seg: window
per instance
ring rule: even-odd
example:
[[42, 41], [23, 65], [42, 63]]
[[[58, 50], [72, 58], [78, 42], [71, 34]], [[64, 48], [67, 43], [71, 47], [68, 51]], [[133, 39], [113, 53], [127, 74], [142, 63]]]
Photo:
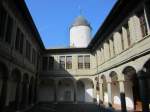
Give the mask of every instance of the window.
[[83, 69], [83, 56], [78, 56], [78, 69]]
[[17, 28], [16, 36], [15, 45], [15, 49], [21, 53], [23, 53], [23, 49], [24, 41], [24, 37], [23, 33], [18, 29], [20, 28]]
[[0, 6], [0, 39], [3, 40], [5, 34], [6, 24], [5, 26], [6, 22], [7, 15], [6, 11], [2, 5], [1, 3]]
[[142, 36], [145, 37], [148, 33], [146, 22], [144, 14], [144, 11], [142, 11], [138, 13], [138, 16], [140, 20], [141, 29], [142, 33]]
[[53, 69], [54, 65], [54, 57], [49, 57], [48, 64], [48, 69], [51, 70]]
[[30, 61], [31, 57], [31, 45], [27, 40], [26, 43], [26, 56], [29, 61]]
[[66, 59], [66, 69], [72, 69], [72, 57], [71, 56], [67, 56]]
[[85, 57], [84, 55], [84, 61], [85, 69], [90, 69], [90, 55], [86, 55]]
[[11, 42], [12, 33], [13, 27], [13, 19], [9, 16], [8, 15], [7, 23], [6, 28], [7, 26], [6, 32], [6, 36], [5, 40], [9, 45]]
[[124, 50], [124, 43], [122, 30], [119, 31], [121, 38], [122, 50]]
[[32, 64], [34, 64], [35, 66], [36, 62], [36, 53], [35, 49], [32, 49]]
[[127, 23], [124, 27], [125, 27], [127, 35], [128, 46], [132, 45], [131, 44], [130, 35], [129, 27]]
[[65, 68], [65, 56], [60, 56], [60, 66], [61, 70], [63, 68]]
[[43, 57], [42, 62], [42, 67], [43, 71], [46, 71], [48, 66], [48, 57]]

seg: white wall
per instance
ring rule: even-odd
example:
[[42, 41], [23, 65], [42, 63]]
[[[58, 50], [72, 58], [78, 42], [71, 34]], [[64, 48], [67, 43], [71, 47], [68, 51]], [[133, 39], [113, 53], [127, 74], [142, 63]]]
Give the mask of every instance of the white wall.
[[70, 46], [73, 47], [87, 47], [91, 39], [91, 29], [87, 26], [75, 26], [71, 28], [70, 31]]

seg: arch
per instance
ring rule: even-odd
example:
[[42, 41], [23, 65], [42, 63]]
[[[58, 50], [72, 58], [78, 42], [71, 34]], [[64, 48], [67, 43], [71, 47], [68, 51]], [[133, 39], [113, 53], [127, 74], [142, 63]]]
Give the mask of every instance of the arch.
[[84, 83], [80, 80], [78, 81], [77, 82], [77, 102], [85, 102], [85, 87]]
[[21, 81], [21, 73], [19, 69], [16, 68], [12, 70], [10, 78], [12, 81]]
[[82, 82], [84, 85], [85, 90], [84, 88], [85, 94], [85, 99], [84, 97], [86, 103], [87, 102], [93, 102], [94, 96], [94, 84], [92, 79], [86, 78], [82, 78], [77, 81], [82, 81]]
[[23, 80], [22, 91], [21, 102], [23, 107], [26, 107], [28, 105], [29, 99], [29, 76], [26, 72], [23, 76]]
[[112, 93], [111, 91], [112, 95], [112, 103], [113, 107], [117, 108], [115, 109], [120, 109], [121, 107], [120, 96], [120, 92], [118, 79], [118, 75], [115, 71], [111, 71], [109, 75], [111, 78], [111, 83]]
[[131, 66], [128, 66], [124, 68], [122, 72], [124, 75], [126, 80], [132, 80], [137, 77], [136, 74], [136, 69], [135, 68]]
[[105, 75], [101, 75], [101, 78], [103, 82], [102, 86], [103, 96], [102, 94], [103, 98], [104, 103], [107, 103], [108, 101], [108, 97], [107, 84]]
[[8, 68], [4, 63], [0, 62], [0, 79], [7, 78], [8, 78]]
[[38, 92], [38, 101], [41, 102], [54, 102], [55, 98], [55, 85], [56, 87], [55, 82], [53, 79], [44, 79], [40, 81]]
[[60, 79], [58, 83], [58, 92], [57, 90], [58, 94], [57, 93], [58, 97], [58, 101], [65, 102], [73, 102], [74, 100], [74, 91], [75, 93], [74, 88], [74, 80], [70, 78], [62, 78], [64, 79]]
[[29, 104], [33, 104], [33, 103], [34, 97], [33, 99], [34, 95], [34, 89], [35, 83], [34, 85], [35, 81], [35, 80], [33, 76], [32, 76], [30, 80], [29, 87]]
[[20, 89], [21, 75], [21, 71], [18, 69], [16, 68], [12, 70], [10, 77], [10, 84], [11, 82], [10, 87], [10, 92], [9, 97], [10, 95], [9, 100], [9, 105], [15, 106], [17, 106], [15, 105], [19, 103], [20, 93]]
[[142, 104], [141, 103], [139, 88], [139, 82], [137, 76], [136, 69], [134, 67], [130, 66], [126, 66], [123, 70], [122, 73], [124, 74], [125, 80], [124, 84], [125, 86], [125, 93], [126, 105], [128, 110], [132, 110], [130, 109], [134, 110], [141, 111], [136, 109], [141, 109]]
[[149, 59], [144, 63], [143, 68], [146, 69], [146, 72], [150, 73], [150, 59]]
[[8, 71], [8, 67], [2, 62], [0, 62], [0, 103], [1, 107], [5, 107], [4, 106], [6, 102], [7, 97], [6, 93], [7, 95], [7, 90], [6, 87], [7, 89], [7, 84], [9, 83], [7, 83], [9, 72]]

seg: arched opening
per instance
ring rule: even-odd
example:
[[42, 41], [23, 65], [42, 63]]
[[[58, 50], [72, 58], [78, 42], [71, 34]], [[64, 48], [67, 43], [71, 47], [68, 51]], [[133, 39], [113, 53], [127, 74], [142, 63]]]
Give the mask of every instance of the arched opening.
[[132, 110], [141, 111], [142, 107], [142, 105], [140, 97], [139, 84], [137, 76], [136, 71], [132, 66], [130, 66], [126, 67], [123, 71], [124, 76], [125, 74], [125, 91], [126, 99], [125, 97], [126, 101], [126, 106], [128, 110]]
[[108, 101], [108, 96], [107, 85], [106, 78], [103, 74], [101, 77], [101, 78], [103, 82], [102, 87], [103, 95], [103, 99], [104, 103], [106, 103], [107, 105]]
[[23, 77], [22, 90], [22, 94], [21, 103], [23, 108], [27, 106], [28, 105], [29, 97], [29, 75], [28, 74], [24, 74]]
[[115, 71], [113, 71], [108, 75], [112, 78], [111, 79], [112, 84], [111, 82], [112, 92], [112, 103], [114, 108], [118, 110], [122, 109], [121, 108], [120, 94], [119, 88], [119, 84], [117, 74]]
[[8, 69], [4, 63], [0, 62], [0, 109], [1, 111], [6, 103], [7, 88], [7, 84], [9, 83], [7, 83], [8, 77]]
[[58, 101], [63, 102], [73, 102], [74, 100], [74, 84], [72, 79], [66, 78], [61, 80], [58, 82], [58, 95], [57, 93], [58, 97]]
[[43, 79], [45, 80], [41, 80], [40, 83], [38, 91], [39, 91], [38, 94], [38, 101], [41, 102], [45, 102], [49, 103], [50, 102], [54, 102], [55, 98], [55, 84], [53, 79]]
[[80, 80], [78, 81], [77, 82], [77, 102], [85, 102], [85, 87], [84, 83]]
[[35, 83], [34, 85], [35, 81], [34, 83], [34, 77], [31, 77], [30, 83], [29, 86], [29, 103], [30, 105], [33, 104], [34, 96], [34, 89]]
[[95, 102], [93, 101], [94, 99], [94, 85], [92, 80], [87, 78], [83, 78], [83, 79], [78, 80], [81, 81], [82, 81], [84, 85], [84, 94], [85, 92], [84, 97], [84, 102]]
[[20, 89], [21, 82], [20, 84], [21, 80], [21, 74], [20, 70], [16, 69], [12, 70], [12, 71], [10, 79], [10, 84], [11, 82], [10, 87], [10, 93], [9, 97], [10, 95], [9, 100], [9, 105], [14, 107], [16, 110], [18, 107], [19, 102], [20, 104], [20, 98], [21, 90], [20, 92], [21, 87]]
[[[146, 101], [148, 106], [148, 103], [150, 106], [150, 59], [144, 64], [143, 69], [144, 69], [146, 73], [142, 75], [146, 75], [144, 77], [144, 81], [143, 79], [145, 86], [146, 91], [147, 90], [144, 96], [147, 97], [148, 101]], [[150, 107], [149, 105], [149, 109], [150, 111]]]

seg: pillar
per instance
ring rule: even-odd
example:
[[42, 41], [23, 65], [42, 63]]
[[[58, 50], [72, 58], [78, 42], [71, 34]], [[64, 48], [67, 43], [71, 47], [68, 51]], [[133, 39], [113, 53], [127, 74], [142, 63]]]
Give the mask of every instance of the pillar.
[[21, 95], [21, 82], [19, 80], [17, 83], [16, 90], [15, 103], [15, 109], [18, 110], [20, 109], [20, 105]]
[[96, 90], [97, 92], [96, 87], [96, 81], [94, 79], [93, 83], [94, 81], [94, 86], [93, 97], [93, 101], [96, 102], [97, 101], [96, 96]]
[[127, 112], [126, 107], [125, 93], [125, 89], [124, 82], [125, 81], [121, 80], [119, 82], [120, 96], [121, 104], [121, 108], [122, 112]]
[[103, 86], [102, 82], [99, 82], [99, 91], [100, 101], [101, 101], [105, 100], [103, 98]]
[[58, 93], [57, 95], [58, 91], [57, 92], [58, 88], [58, 80], [55, 80], [55, 85], [54, 96], [54, 100], [56, 104], [58, 101]]
[[111, 82], [107, 82], [107, 86], [108, 96], [108, 103], [112, 104], [112, 91]]
[[142, 103], [142, 111], [145, 112], [149, 112], [149, 91], [147, 91], [148, 89], [148, 80], [149, 76], [147, 75], [150, 75], [144, 72], [145, 71], [140, 71], [138, 74], [139, 85], [140, 91], [140, 96]]
[[21, 102], [23, 107], [27, 107], [28, 101], [28, 94], [29, 90], [28, 92], [29, 86], [27, 82], [23, 82], [22, 85], [23, 86], [22, 89], [22, 97]]
[[74, 103], [77, 103], [77, 85], [75, 80], [74, 85]]
[[7, 90], [8, 84], [8, 79], [6, 78], [4, 78], [2, 84], [1, 94], [0, 99], [0, 110], [4, 111], [3, 110], [6, 105], [7, 95], [8, 90], [7, 92], [8, 88]]

